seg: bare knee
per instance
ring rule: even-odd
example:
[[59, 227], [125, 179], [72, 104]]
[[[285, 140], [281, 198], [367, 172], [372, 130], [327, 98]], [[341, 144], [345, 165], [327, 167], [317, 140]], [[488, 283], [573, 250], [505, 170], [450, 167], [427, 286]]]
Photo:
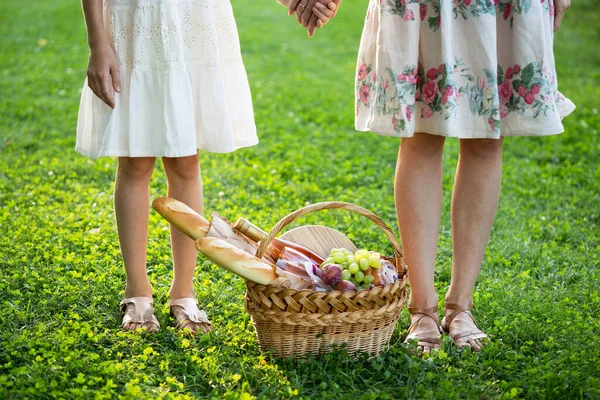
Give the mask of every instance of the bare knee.
[[124, 176], [129, 179], [144, 180], [150, 180], [154, 169], [155, 161], [155, 157], [119, 157], [118, 170], [119, 175]]
[[464, 157], [474, 157], [482, 159], [497, 159], [502, 153], [502, 148], [503, 138], [499, 139], [462, 139], [460, 142], [460, 155]]
[[163, 163], [168, 179], [177, 179], [183, 181], [197, 180], [200, 174], [198, 156], [194, 154], [193, 156], [172, 158], [163, 158]]
[[421, 158], [441, 158], [445, 141], [445, 138], [441, 136], [418, 132], [411, 138], [403, 138], [401, 144], [401, 152], [409, 152], [417, 155]]

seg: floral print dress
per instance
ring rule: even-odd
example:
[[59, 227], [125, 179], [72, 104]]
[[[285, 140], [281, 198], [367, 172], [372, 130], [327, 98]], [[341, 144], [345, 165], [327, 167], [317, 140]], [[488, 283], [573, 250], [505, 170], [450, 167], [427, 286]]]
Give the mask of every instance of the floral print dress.
[[553, 52], [553, 0], [370, 0], [358, 58], [356, 86], [356, 130], [411, 138], [415, 131], [457, 138], [498, 138], [502, 136], [536, 136], [558, 134], [564, 130], [561, 120], [575, 109], [575, 105], [558, 91]]

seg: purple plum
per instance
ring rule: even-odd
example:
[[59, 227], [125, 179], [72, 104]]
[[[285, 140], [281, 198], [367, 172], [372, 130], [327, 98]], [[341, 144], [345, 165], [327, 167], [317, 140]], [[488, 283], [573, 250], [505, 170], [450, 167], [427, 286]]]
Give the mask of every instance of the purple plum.
[[321, 269], [321, 273], [320, 277], [323, 282], [327, 285], [332, 286], [336, 286], [342, 279], [342, 270], [338, 265], [334, 264], [327, 264]]
[[356, 291], [356, 286], [351, 282], [347, 280], [341, 280], [334, 288], [335, 290], [344, 291], [352, 290]]

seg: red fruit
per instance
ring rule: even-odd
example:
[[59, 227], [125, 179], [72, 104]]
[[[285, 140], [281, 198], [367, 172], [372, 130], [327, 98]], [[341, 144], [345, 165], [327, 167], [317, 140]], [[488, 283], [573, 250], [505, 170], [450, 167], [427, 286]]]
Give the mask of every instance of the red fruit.
[[513, 68], [513, 73], [515, 74], [519, 74], [520, 70], [520, 66], [519, 65], [515, 65]]
[[511, 79], [513, 75], [513, 71], [512, 67], [509, 67], [506, 72], [506, 79]]
[[334, 288], [336, 290], [345, 291], [349, 290], [353, 290], [356, 291], [356, 287], [352, 282], [345, 280], [343, 280], [337, 284]]
[[533, 103], [535, 99], [535, 95], [532, 93], [530, 92], [525, 94], [524, 99], [525, 103], [526, 103], [529, 105], [533, 104]]
[[530, 92], [534, 94], [538, 94], [540, 91], [540, 85], [535, 85], [530, 88]]
[[327, 285], [332, 286], [336, 286], [342, 280], [341, 276], [342, 272], [341, 268], [335, 264], [327, 264], [322, 268], [320, 276], [321, 280]]

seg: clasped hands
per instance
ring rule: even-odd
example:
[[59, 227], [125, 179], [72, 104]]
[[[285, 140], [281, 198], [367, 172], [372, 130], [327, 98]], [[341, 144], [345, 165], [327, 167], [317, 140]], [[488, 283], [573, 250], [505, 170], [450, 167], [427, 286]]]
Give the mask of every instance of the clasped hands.
[[281, 4], [288, 7], [288, 15], [292, 16], [295, 12], [297, 21], [306, 28], [310, 37], [313, 36], [317, 28], [322, 28], [331, 19], [336, 15], [342, 0], [276, 0]]

